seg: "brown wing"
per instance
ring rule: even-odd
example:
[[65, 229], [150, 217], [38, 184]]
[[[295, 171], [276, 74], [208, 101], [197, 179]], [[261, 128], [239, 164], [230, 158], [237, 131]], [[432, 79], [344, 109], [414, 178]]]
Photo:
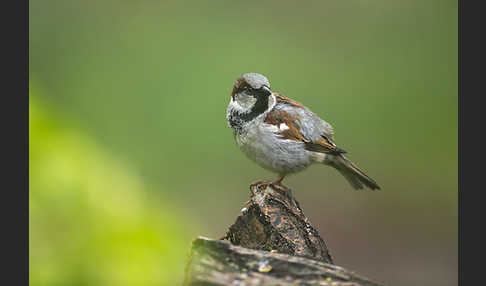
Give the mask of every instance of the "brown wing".
[[[305, 108], [302, 104], [290, 98], [284, 96], [277, 93], [273, 93], [276, 97], [277, 104], [283, 104], [298, 108]], [[324, 137], [328, 140], [332, 140], [333, 138], [334, 132], [332, 126], [328, 123], [323, 121], [324, 127], [323, 137]]]
[[299, 103], [294, 100], [284, 96], [277, 93], [274, 93], [274, 94], [276, 97], [277, 103], [283, 103], [295, 106], [296, 107], [301, 108], [305, 107], [303, 105]]
[[[288, 113], [284, 111], [280, 110], [273, 110], [268, 113], [264, 121], [265, 123], [273, 125], [280, 129], [279, 133], [283, 139], [288, 139], [296, 141], [307, 142], [311, 142], [304, 137], [300, 131], [300, 125], [297, 120]], [[282, 124], [286, 124], [286, 128], [281, 128]]]
[[305, 147], [307, 150], [316, 152], [334, 154], [342, 154], [347, 153], [346, 151], [338, 147], [331, 141], [326, 137], [322, 135], [322, 138], [318, 140], [313, 142], [308, 143], [307, 142]]
[[[339, 148], [323, 134], [320, 140], [312, 141], [304, 136], [301, 131], [301, 127], [297, 119], [301, 118], [296, 115], [293, 116], [286, 112], [282, 110], [273, 110], [268, 113], [264, 121], [265, 123], [270, 124], [276, 126], [279, 130], [278, 134], [284, 139], [288, 139], [305, 143], [305, 148], [310, 151], [335, 154], [338, 153], [346, 153], [345, 151]], [[285, 124], [283, 129], [282, 124]]]

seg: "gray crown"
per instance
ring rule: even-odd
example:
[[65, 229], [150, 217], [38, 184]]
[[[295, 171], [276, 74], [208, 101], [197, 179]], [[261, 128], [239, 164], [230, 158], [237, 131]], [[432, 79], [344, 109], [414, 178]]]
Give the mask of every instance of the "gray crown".
[[253, 88], [255, 89], [259, 89], [264, 85], [270, 88], [270, 84], [267, 78], [264, 76], [260, 74], [256, 73], [247, 73], [243, 75], [243, 77], [248, 84]]

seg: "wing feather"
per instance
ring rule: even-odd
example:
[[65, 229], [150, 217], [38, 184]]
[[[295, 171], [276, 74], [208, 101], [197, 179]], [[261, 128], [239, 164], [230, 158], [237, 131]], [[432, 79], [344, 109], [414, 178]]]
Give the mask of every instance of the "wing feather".
[[[275, 93], [277, 104], [267, 115], [263, 122], [276, 126], [279, 134], [282, 139], [287, 139], [305, 143], [305, 148], [310, 151], [335, 154], [347, 152], [338, 147], [332, 142], [333, 133], [333, 129], [331, 125], [320, 118], [301, 104], [291, 99]], [[286, 128], [280, 128], [284, 123]]]

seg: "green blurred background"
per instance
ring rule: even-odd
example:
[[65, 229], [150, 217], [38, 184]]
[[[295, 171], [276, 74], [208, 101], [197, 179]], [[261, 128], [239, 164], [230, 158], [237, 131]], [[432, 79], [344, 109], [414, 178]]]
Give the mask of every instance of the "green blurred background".
[[303, 103], [334, 126], [336, 143], [349, 152], [349, 157], [382, 185], [382, 191], [354, 191], [335, 170], [317, 165], [286, 179], [307, 215], [326, 241], [337, 264], [389, 285], [457, 285], [457, 131], [457, 61], [457, 1], [442, 0], [258, 1], [101, 1], [31, 0], [30, 8], [30, 285], [178, 285], [182, 280], [191, 240], [199, 234], [217, 239], [233, 223], [249, 194], [248, 184], [257, 179], [269, 179], [274, 176], [248, 160], [236, 147], [224, 116], [234, 80], [245, 72], [260, 72], [268, 77], [274, 90]]

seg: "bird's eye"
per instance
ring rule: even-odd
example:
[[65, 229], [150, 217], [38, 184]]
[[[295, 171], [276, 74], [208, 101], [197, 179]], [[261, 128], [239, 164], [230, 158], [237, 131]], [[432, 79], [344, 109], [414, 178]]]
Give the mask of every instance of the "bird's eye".
[[251, 89], [251, 87], [247, 85], [244, 86], [240, 89], [243, 91], [250, 91]]

